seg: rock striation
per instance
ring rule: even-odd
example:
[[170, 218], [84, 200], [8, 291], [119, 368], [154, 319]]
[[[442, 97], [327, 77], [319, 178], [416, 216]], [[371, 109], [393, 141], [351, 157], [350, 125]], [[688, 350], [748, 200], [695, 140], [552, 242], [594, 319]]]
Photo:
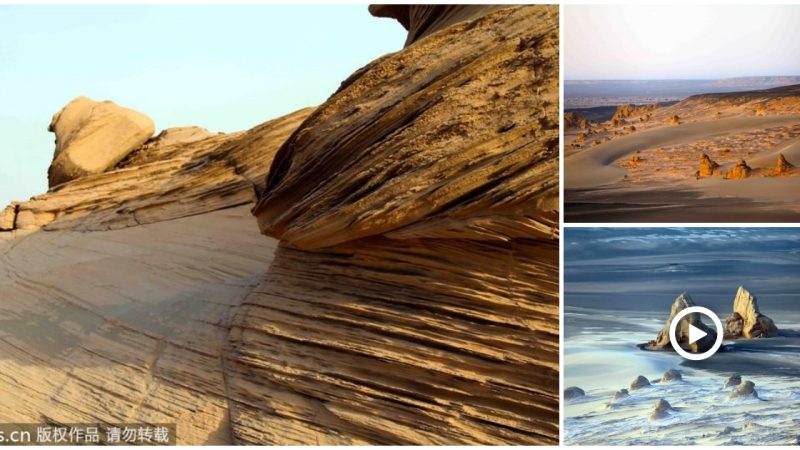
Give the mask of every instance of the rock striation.
[[778, 336], [778, 329], [772, 319], [760, 313], [756, 297], [744, 287], [740, 286], [737, 291], [733, 304], [733, 313], [725, 319], [725, 339], [752, 338], [765, 338]]
[[97, 102], [85, 97], [78, 97], [70, 102], [53, 117], [48, 130], [56, 134], [56, 147], [53, 160], [48, 172], [49, 187], [53, 187], [74, 179], [104, 172], [126, 157], [129, 153], [144, 144], [152, 135], [155, 129], [153, 121], [142, 113], [119, 106], [110, 101]]
[[[704, 352], [709, 349], [714, 345], [717, 335], [715, 330], [705, 325], [702, 321], [699, 314], [693, 313], [684, 317], [677, 326], [676, 331], [676, 336], [679, 340], [678, 344], [684, 349], [691, 352], [700, 353]], [[670, 313], [664, 327], [658, 334], [655, 340], [653, 340], [644, 345], [644, 348], [650, 350], [673, 350], [669, 333], [670, 325], [677, 314], [684, 309], [696, 305], [687, 293], [682, 293], [673, 303]], [[693, 343], [689, 345], [689, 330], [690, 325], [695, 327], [707, 333], [707, 335]]]
[[[294, 444], [554, 444], [558, 442], [558, 58], [558, 7], [538, 5], [493, 8], [418, 39], [399, 52], [382, 57], [356, 72], [298, 128], [278, 151], [254, 211], [262, 232], [282, 241], [264, 283], [250, 295], [233, 320], [229, 383], [237, 400], [231, 414], [237, 441]], [[249, 425], [269, 422], [269, 431]]]
[[[123, 138], [113, 140], [115, 155], [101, 170], [65, 170], [49, 192], [3, 211], [3, 226], [14, 229], [0, 241], [0, 390], [0, 422], [119, 422], [178, 423], [180, 444], [557, 444], [559, 435], [558, 184], [558, 6], [502, 6], [429, 9], [404, 6], [414, 37], [404, 50], [380, 58], [354, 73], [319, 109], [304, 109], [240, 133], [217, 134], [194, 128], [171, 130], [117, 153]], [[70, 113], [54, 121], [89, 136], [119, 135], [113, 120], [95, 130], [66, 126]], [[60, 155], [81, 142], [64, 140]]]

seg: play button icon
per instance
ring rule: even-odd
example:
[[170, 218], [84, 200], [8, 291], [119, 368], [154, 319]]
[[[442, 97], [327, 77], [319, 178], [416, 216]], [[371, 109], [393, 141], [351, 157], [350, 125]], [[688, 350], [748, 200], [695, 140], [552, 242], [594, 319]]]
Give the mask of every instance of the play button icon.
[[[669, 335], [671, 344], [674, 350], [684, 358], [695, 361], [705, 360], [716, 353], [722, 345], [724, 329], [720, 320], [712, 311], [704, 307], [696, 306], [691, 306], [680, 311], [675, 316], [670, 324]], [[677, 328], [682, 319], [690, 314], [701, 314], [711, 319], [716, 329], [716, 339], [712, 347], [702, 353], [693, 353], [682, 348], [676, 335]], [[688, 334], [689, 346], [708, 336], [707, 332], [689, 323]]]
[[689, 344], [693, 344], [709, 334], [701, 330], [693, 325], [689, 324]]

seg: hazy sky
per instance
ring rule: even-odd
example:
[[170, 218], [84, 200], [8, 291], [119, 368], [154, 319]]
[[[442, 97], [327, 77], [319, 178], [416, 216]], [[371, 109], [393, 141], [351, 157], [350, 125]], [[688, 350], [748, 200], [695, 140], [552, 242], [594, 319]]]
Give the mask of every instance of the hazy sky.
[[697, 5], [677, 5], [667, 6], [645, 5], [564, 5], [563, 10], [564, 16], [565, 78], [571, 80], [650, 79], [707, 79], [746, 76], [800, 75], [800, 5]]
[[54, 151], [54, 135], [46, 131], [52, 115], [75, 96], [85, 95], [97, 100], [109, 99], [145, 113], [155, 121], [157, 130], [175, 126], [196, 125], [215, 131], [239, 131], [303, 107], [322, 103], [351, 73], [378, 56], [401, 49], [407, 33], [397, 21], [370, 17], [366, 5], [322, 6], [239, 5], [235, 6], [153, 5], [123, 6], [0, 6], [0, 209], [13, 199], [21, 200], [46, 191], [46, 173]]

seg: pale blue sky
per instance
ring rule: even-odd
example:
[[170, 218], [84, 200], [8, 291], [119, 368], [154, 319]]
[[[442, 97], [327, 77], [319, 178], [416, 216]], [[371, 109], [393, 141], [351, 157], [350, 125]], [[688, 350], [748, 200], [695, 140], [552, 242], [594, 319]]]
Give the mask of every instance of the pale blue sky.
[[374, 18], [368, 13], [366, 5], [256, 5], [16, 6], [0, 5], [0, 209], [11, 200], [23, 200], [46, 191], [46, 173], [54, 150], [54, 135], [46, 130], [53, 113], [77, 95], [85, 95], [97, 100], [108, 99], [145, 113], [155, 121], [157, 130], [175, 126], [196, 125], [215, 131], [239, 131], [303, 107], [320, 104], [354, 71], [380, 55], [401, 49], [407, 33], [395, 20]]
[[625, 5], [565, 5], [563, 9], [564, 21], [564, 46], [565, 80], [691, 79], [711, 79], [746, 76], [800, 75], [800, 5], [645, 5], [629, 4]]

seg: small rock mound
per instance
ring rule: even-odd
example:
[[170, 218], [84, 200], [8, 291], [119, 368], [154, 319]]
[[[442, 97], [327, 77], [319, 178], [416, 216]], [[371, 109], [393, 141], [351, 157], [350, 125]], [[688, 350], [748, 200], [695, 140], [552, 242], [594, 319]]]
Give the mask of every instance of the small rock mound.
[[744, 381], [734, 388], [731, 392], [728, 398], [730, 399], [745, 398], [758, 398], [757, 391], [754, 389], [755, 385], [752, 381]]
[[729, 339], [748, 338], [746, 339], [774, 337], [778, 335], [778, 329], [773, 320], [766, 316], [760, 313], [756, 297], [744, 287], [740, 286], [737, 291], [733, 306], [733, 312], [725, 321], [725, 337]]
[[780, 154], [775, 167], [772, 171], [772, 176], [781, 176], [786, 175], [792, 172], [795, 168], [795, 166], [786, 160], [783, 154]]
[[752, 168], [748, 166], [745, 160], [740, 160], [735, 166], [724, 175], [724, 179], [738, 180], [748, 178], [752, 172]]
[[729, 387], [735, 387], [741, 384], [742, 380], [741, 376], [738, 374], [734, 374], [727, 378], [724, 383], [723, 388], [724, 389], [728, 388]]
[[709, 177], [715, 175], [718, 170], [720, 165], [714, 161], [704, 152], [701, 156], [699, 169], [697, 173], [697, 177]]
[[682, 376], [681, 372], [675, 369], [668, 369], [662, 376], [661, 381], [662, 383], [667, 382], [678, 381], [682, 381]]
[[613, 400], [615, 402], [621, 401], [626, 399], [630, 397], [630, 395], [628, 389], [621, 389], [615, 393]]
[[659, 420], [667, 418], [670, 416], [670, 412], [674, 410], [668, 402], [663, 399], [659, 399], [656, 403], [652, 412], [650, 416], [650, 420]]
[[570, 400], [581, 397], [585, 396], [585, 392], [581, 388], [574, 386], [564, 389], [564, 400]]
[[680, 119], [678, 115], [677, 114], [673, 114], [670, 118], [670, 124], [675, 125], [679, 125], [680, 123]]
[[631, 382], [630, 387], [631, 390], [635, 390], [650, 386], [651, 386], [651, 384], [647, 378], [641, 375], [639, 375], [636, 379]]
[[[701, 353], [706, 351], [714, 345], [717, 335], [715, 330], [705, 325], [700, 318], [699, 314], [693, 313], [684, 317], [678, 325], [676, 329], [676, 336], [681, 347], [690, 352]], [[666, 321], [664, 328], [660, 331], [655, 340], [650, 341], [645, 345], [645, 349], [652, 350], [673, 350], [670, 341], [669, 333], [670, 325], [677, 314], [684, 309], [695, 305], [690, 296], [686, 293], [682, 293], [673, 303], [669, 316]], [[690, 325], [691, 325], [707, 333], [704, 337], [689, 345], [689, 333]]]
[[84, 176], [102, 173], [111, 168], [134, 150], [141, 146], [151, 137], [155, 130], [153, 121], [143, 114], [117, 105], [110, 101], [97, 102], [85, 97], [78, 97], [70, 102], [60, 111], [54, 115], [48, 129], [56, 134], [56, 147], [54, 157], [48, 172], [49, 187], [53, 187]]

